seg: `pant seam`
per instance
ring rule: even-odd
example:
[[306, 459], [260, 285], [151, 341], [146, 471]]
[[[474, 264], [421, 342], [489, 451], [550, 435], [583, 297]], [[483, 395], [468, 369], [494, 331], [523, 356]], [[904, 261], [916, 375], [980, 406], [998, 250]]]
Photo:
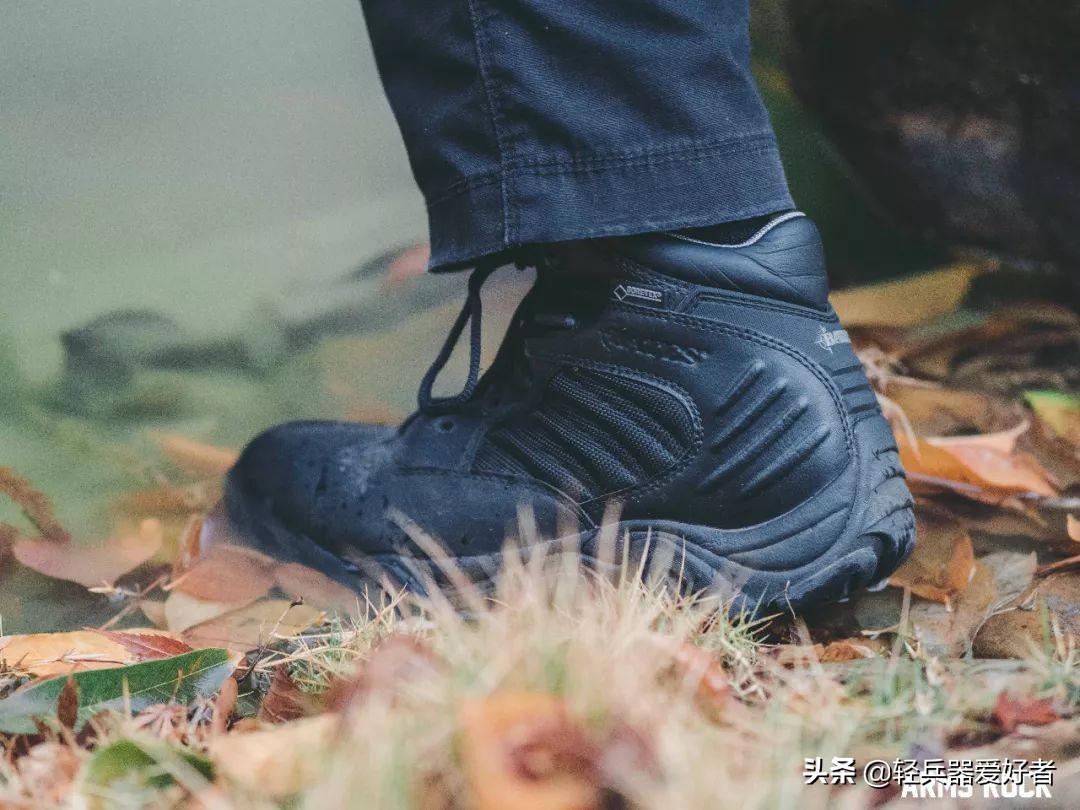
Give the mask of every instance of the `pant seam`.
[[468, 0], [467, 5], [473, 33], [473, 38], [481, 84], [483, 89], [498, 153], [500, 167], [496, 178], [500, 185], [503, 239], [506, 244], [511, 244], [506, 167], [506, 150], [503, 136], [499, 123], [499, 113], [495, 100], [495, 87], [490, 75], [490, 68], [484, 41], [483, 21], [476, 0]]
[[778, 150], [771, 134], [751, 137], [691, 145], [675, 149], [643, 150], [619, 154], [587, 156], [544, 160], [521, 158], [509, 160], [499, 169], [458, 179], [440, 188], [436, 195], [428, 197], [428, 206], [434, 205], [464, 193], [471, 189], [502, 181], [504, 175], [524, 174], [533, 175], [564, 173], [585, 173], [623, 167], [656, 165], [728, 154], [761, 154]]

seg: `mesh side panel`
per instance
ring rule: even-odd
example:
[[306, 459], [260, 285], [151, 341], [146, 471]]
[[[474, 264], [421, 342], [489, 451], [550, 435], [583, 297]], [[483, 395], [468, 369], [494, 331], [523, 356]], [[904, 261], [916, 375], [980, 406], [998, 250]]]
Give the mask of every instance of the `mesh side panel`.
[[552, 380], [537, 411], [493, 431], [479, 447], [475, 465], [478, 470], [523, 475], [549, 483], [583, 500], [632, 487], [656, 476], [676, 463], [693, 439], [695, 422], [685, 406], [671, 393], [642, 381], [625, 379], [610, 373], [578, 369], [561, 371]]
[[519, 431], [502, 433], [494, 441], [531, 471], [531, 477], [544, 481], [581, 500], [588, 499], [593, 481], [591, 475], [583, 470], [573, 455], [562, 449], [555, 440], [546, 435], [543, 425], [535, 417]]
[[593, 472], [600, 493], [632, 486], [641, 478], [643, 472], [626, 453], [621, 451], [617, 442], [589, 421], [589, 416], [573, 408], [571, 403], [564, 402], [552, 407], [544, 417], [568, 450]]
[[650, 414], [654, 420], [674, 437], [681, 448], [685, 448], [690, 442], [694, 433], [695, 425], [693, 418], [684, 405], [672, 395], [637, 379], [606, 374], [601, 375], [610, 385], [613, 392], [622, 396]]
[[480, 472], [508, 475], [530, 476], [527, 468], [518, 461], [510, 454], [501, 448], [493, 441], [486, 441], [477, 454], [474, 464], [475, 469]]
[[670, 435], [657, 420], [650, 417], [644, 409], [628, 402], [629, 407], [620, 407], [619, 401], [612, 401], [613, 394], [611, 386], [604, 379], [586, 378], [578, 380], [565, 379], [553, 381], [554, 386], [571, 402], [590, 416], [609, 434], [618, 438], [632, 456], [639, 461], [645, 471], [655, 471], [669, 466], [676, 459], [679, 449], [666, 445], [660, 434]]

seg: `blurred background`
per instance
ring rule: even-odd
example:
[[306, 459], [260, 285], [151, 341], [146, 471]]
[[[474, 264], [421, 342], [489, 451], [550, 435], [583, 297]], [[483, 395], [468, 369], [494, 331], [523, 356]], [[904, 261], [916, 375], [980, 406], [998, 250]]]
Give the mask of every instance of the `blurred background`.
[[[357, 0], [232, 0], [226, 2], [36, 0], [7, 3], [0, 31], [0, 443], [0, 461], [53, 497], [60, 518], [81, 538], [108, 531], [110, 498], [156, 477], [152, 436], [161, 430], [232, 448], [273, 422], [300, 417], [396, 418], [410, 410], [416, 384], [457, 309], [463, 279], [421, 277], [426, 220], [393, 119], [381, 91]], [[822, 225], [836, 287], [917, 272], [942, 264], [957, 247], [1000, 256], [1062, 290], [1074, 276], [1066, 258], [1076, 243], [1076, 157], [1070, 145], [1077, 113], [1077, 2], [1046, 4], [1044, 14], [1010, 13], [1011, 2], [898, 3], [863, 0], [754, 2], [755, 69], [775, 123], [796, 201]], [[8, 580], [0, 591], [0, 614], [26, 623], [34, 602], [56, 585]], [[520, 281], [512, 279], [494, 292], [505, 317]], [[1041, 204], [1014, 180], [1043, 177]], [[1047, 210], [1061, 214], [1046, 233], [1025, 221], [1052, 219]], [[17, 510], [0, 502], [0, 520], [12, 520]]]

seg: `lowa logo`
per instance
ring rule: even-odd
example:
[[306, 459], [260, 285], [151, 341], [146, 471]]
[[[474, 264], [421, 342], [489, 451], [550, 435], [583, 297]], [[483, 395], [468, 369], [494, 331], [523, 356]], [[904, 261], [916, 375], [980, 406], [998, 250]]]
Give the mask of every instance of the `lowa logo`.
[[628, 284], [619, 284], [613, 291], [615, 298], [620, 301], [630, 298], [646, 301], [652, 303], [661, 303], [663, 296], [662, 291], [654, 289]]
[[815, 342], [818, 346], [832, 354], [834, 346], [851, 343], [850, 337], [846, 331], [841, 329], [831, 331], [824, 325], [819, 325], [819, 334]]

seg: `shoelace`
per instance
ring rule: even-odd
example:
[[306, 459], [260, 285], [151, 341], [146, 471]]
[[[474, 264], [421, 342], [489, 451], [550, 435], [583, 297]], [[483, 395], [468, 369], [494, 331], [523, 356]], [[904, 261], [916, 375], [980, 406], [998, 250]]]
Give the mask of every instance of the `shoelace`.
[[[418, 392], [418, 411], [428, 415], [444, 414], [453, 410], [470, 400], [479, 382], [482, 347], [482, 318], [483, 310], [481, 290], [485, 282], [505, 262], [497, 260], [478, 264], [469, 277], [466, 300], [435, 359], [421, 380]], [[434, 397], [432, 391], [436, 380], [448, 362], [467, 324], [470, 325], [470, 343], [469, 368], [465, 384], [456, 395], [445, 397]], [[572, 329], [576, 324], [573, 316], [538, 313], [531, 320], [536, 323], [551, 328]], [[549, 261], [550, 256], [537, 254], [520, 259], [514, 263], [520, 271], [533, 266], [541, 270]]]
[[[421, 412], [428, 414], [444, 413], [468, 401], [474, 392], [479, 380], [482, 345], [482, 308], [481, 289], [484, 283], [500, 265], [494, 262], [478, 264], [470, 275], [466, 300], [438, 354], [420, 382], [418, 393], [418, 407]], [[471, 322], [469, 368], [466, 382], [458, 394], [447, 397], [434, 397], [432, 391], [435, 381], [449, 360], [466, 325]]]

